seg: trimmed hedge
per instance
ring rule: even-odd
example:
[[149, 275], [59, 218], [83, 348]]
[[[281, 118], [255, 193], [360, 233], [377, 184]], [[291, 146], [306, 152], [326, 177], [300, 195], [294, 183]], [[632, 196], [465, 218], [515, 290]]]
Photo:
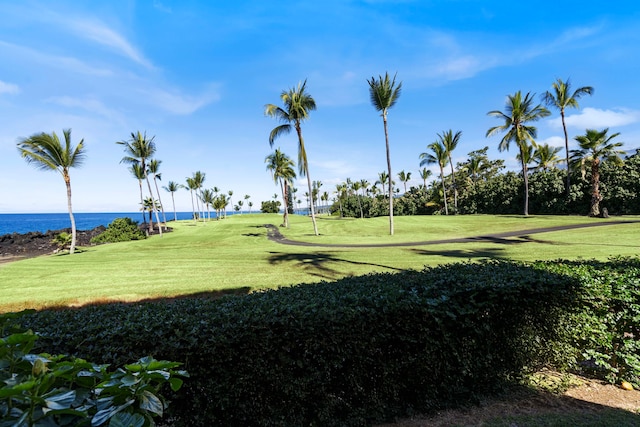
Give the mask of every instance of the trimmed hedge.
[[[638, 343], [637, 329], [638, 323], [640, 260], [619, 260], [608, 263], [586, 262], [519, 263], [496, 261], [479, 264], [456, 264], [394, 274], [375, 274], [327, 283], [301, 285], [242, 296], [210, 300], [194, 298], [155, 303], [115, 304], [41, 312], [22, 320], [43, 336], [37, 343], [48, 352], [70, 354], [102, 363], [120, 364], [150, 354], [156, 358], [183, 362], [191, 376], [171, 405], [173, 425], [201, 426], [206, 425], [289, 426], [296, 425], [365, 425], [416, 412], [426, 412], [467, 402], [479, 393], [491, 392], [508, 380], [544, 366], [574, 365], [588, 357], [596, 361], [588, 348], [605, 355], [608, 343], [603, 339], [617, 333], [627, 337], [614, 345], [617, 352], [633, 348], [627, 341]], [[626, 300], [625, 311], [615, 319], [627, 318], [624, 328], [600, 317], [611, 299]], [[637, 384], [639, 369], [623, 369], [618, 371]], [[635, 331], [630, 340], [626, 330]], [[617, 329], [607, 332], [613, 323]]]

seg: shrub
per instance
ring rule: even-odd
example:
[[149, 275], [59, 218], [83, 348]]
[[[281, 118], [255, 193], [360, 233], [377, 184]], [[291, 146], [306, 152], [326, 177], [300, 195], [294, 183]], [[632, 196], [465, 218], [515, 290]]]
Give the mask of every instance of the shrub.
[[309, 284], [217, 300], [186, 299], [163, 303], [114, 304], [58, 311], [44, 311], [29, 317], [29, 326], [41, 334], [43, 347], [104, 363], [119, 364], [148, 353], [162, 359], [182, 361], [192, 376], [170, 408], [176, 425], [361, 425], [416, 411], [427, 411], [467, 401], [475, 394], [494, 389], [508, 379], [549, 364], [557, 364], [575, 355], [575, 348], [567, 344], [578, 301], [580, 280], [572, 276], [548, 271], [545, 264], [528, 265], [503, 262], [490, 262], [479, 265], [461, 264], [395, 274], [377, 274], [344, 279], [331, 283]]
[[91, 239], [91, 243], [111, 243], [135, 240], [141, 240], [146, 238], [145, 234], [138, 228], [138, 223], [127, 217], [122, 218], [117, 218], [112, 221], [104, 232], [97, 236]]

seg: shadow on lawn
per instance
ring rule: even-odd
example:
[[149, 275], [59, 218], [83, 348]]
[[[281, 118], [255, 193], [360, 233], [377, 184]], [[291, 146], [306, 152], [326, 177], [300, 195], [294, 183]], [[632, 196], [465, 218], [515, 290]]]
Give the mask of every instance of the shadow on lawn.
[[347, 260], [337, 257], [332, 254], [324, 252], [302, 253], [289, 253], [271, 252], [267, 262], [273, 265], [284, 263], [288, 263], [312, 275], [326, 279], [336, 279], [345, 275], [336, 269], [330, 267], [331, 264], [341, 264], [362, 265], [380, 267], [391, 270], [400, 271], [404, 270], [395, 267], [372, 263]]

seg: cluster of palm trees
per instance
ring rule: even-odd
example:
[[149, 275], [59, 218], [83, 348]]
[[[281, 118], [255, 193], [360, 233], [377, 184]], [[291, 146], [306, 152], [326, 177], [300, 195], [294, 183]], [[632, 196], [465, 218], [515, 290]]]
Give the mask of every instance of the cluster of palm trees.
[[[306, 177], [308, 186], [309, 210], [315, 235], [319, 234], [315, 215], [314, 190], [310, 176], [306, 149], [303, 138], [301, 124], [309, 118], [309, 113], [317, 108], [315, 101], [306, 91], [306, 79], [295, 87], [281, 92], [280, 97], [284, 107], [273, 104], [265, 104], [265, 115], [279, 120], [282, 124], [274, 128], [269, 135], [269, 143], [272, 148], [277, 138], [295, 129], [298, 141], [298, 172], [301, 177]], [[389, 144], [387, 118], [388, 110], [394, 106], [400, 95], [402, 83], [396, 83], [396, 77], [391, 78], [387, 72], [384, 77], [380, 75], [377, 79], [373, 77], [368, 81], [372, 105], [381, 113], [384, 128], [389, 179], [392, 175]], [[286, 190], [288, 186], [287, 179], [293, 179], [278, 175], [277, 167], [269, 168], [275, 181], [281, 183], [283, 193], [285, 217], [287, 217], [288, 203]], [[390, 235], [394, 234], [393, 217], [393, 198], [391, 182], [389, 180]]]
[[[543, 94], [542, 103], [560, 110], [565, 142], [565, 160], [560, 159], [561, 148], [536, 143], [537, 129], [531, 124], [552, 114], [544, 105], [535, 103], [535, 94], [518, 92], [508, 96], [504, 111], [490, 111], [488, 115], [504, 120], [503, 124], [489, 129], [486, 133], [486, 138], [504, 132], [498, 147], [500, 151], [509, 150], [511, 142], [515, 143], [519, 151], [516, 158], [520, 162], [524, 179], [524, 215], [528, 215], [529, 209], [528, 175], [530, 171], [547, 170], [564, 162], [567, 168], [565, 189], [568, 198], [570, 187], [570, 168], [592, 166], [592, 206], [590, 214], [595, 216], [599, 214], [599, 188], [597, 168], [601, 159], [618, 160], [622, 143], [612, 142], [619, 134], [608, 135], [608, 129], [600, 130], [588, 129], [585, 135], [574, 138], [581, 148], [569, 151], [569, 140], [565, 120], [565, 109], [579, 107], [578, 101], [582, 96], [593, 94], [593, 87], [585, 86], [572, 91], [571, 81], [558, 79], [552, 85], [552, 90]], [[315, 216], [313, 189], [309, 174], [306, 149], [302, 135], [301, 123], [309, 117], [309, 112], [316, 109], [315, 101], [306, 91], [306, 80], [296, 87], [281, 93], [284, 108], [269, 103], [265, 107], [265, 114], [284, 122], [272, 130], [269, 136], [269, 142], [272, 147], [276, 138], [295, 129], [298, 137], [298, 162], [300, 175], [307, 177], [310, 199], [309, 208], [315, 234], [318, 234]], [[402, 84], [387, 73], [367, 80], [371, 103], [382, 116], [385, 140], [387, 171], [380, 174], [377, 183], [381, 185], [389, 204], [389, 234], [394, 235], [393, 210], [394, 191], [399, 192], [394, 186], [390, 155], [388, 125], [388, 110], [394, 106], [400, 96]], [[462, 132], [449, 129], [437, 134], [437, 140], [427, 146], [429, 151], [419, 154], [420, 166], [435, 164], [439, 166], [445, 214], [449, 214], [445, 168], [450, 165], [451, 170], [449, 191], [453, 192], [453, 211], [458, 212], [458, 192], [452, 154], [461, 140]], [[288, 190], [295, 175], [293, 162], [279, 150], [267, 157], [268, 168], [276, 182], [280, 184], [285, 207], [285, 225], [287, 221]], [[357, 194], [361, 183], [348, 181], [335, 186], [336, 201], [340, 204], [342, 196], [352, 191]], [[397, 175], [407, 193], [407, 183], [411, 178], [411, 173], [403, 170]], [[431, 172], [424, 167], [420, 172], [425, 191]], [[281, 165], [272, 163], [283, 156], [287, 160]], [[482, 165], [469, 163], [469, 168], [477, 168]], [[374, 195], [378, 191], [374, 185], [371, 191]], [[365, 185], [363, 192], [368, 191]]]

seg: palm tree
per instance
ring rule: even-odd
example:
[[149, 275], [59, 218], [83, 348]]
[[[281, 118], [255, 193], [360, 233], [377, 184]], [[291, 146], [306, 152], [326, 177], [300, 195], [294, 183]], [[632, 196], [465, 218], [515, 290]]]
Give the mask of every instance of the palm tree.
[[[229, 203], [232, 207], [233, 205], [232, 198], [233, 192], [234, 191], [230, 190], [228, 191], [229, 199]], [[226, 217], [226, 209], [225, 211], [225, 219]]]
[[[128, 141], [120, 141], [115, 143], [124, 146], [124, 150], [126, 154], [122, 159], [121, 162], [132, 164], [137, 162], [141, 163], [141, 167], [145, 174], [145, 179], [147, 183], [153, 209], [156, 216], [156, 222], [160, 224], [158, 209], [156, 209], [153, 194], [147, 172], [147, 161], [152, 158], [155, 153], [156, 149], [154, 138], [155, 137], [147, 138], [146, 133], [142, 134], [138, 131], [135, 133], [131, 132], [131, 139]], [[159, 233], [162, 238], [162, 227], [159, 225]], [[150, 232], [153, 231], [151, 227]]]
[[320, 199], [324, 202], [323, 207], [324, 205], [325, 214], [326, 212], [328, 216], [330, 214], [330, 210], [328, 206], [329, 194], [327, 191], [324, 191], [321, 196]]
[[[140, 198], [140, 205], [144, 207], [144, 201], [143, 188], [142, 183], [145, 178], [145, 173], [142, 168], [140, 163], [132, 163], [129, 169], [133, 177], [137, 179], [139, 184]], [[146, 209], [141, 209], [142, 213], [143, 220], [142, 224], [147, 224], [146, 217]], [[150, 215], [149, 225], [146, 234], [149, 235], [149, 227], [152, 228], [152, 218]]]
[[525, 188], [524, 201], [524, 215], [528, 216], [528, 180], [527, 167], [522, 153], [527, 148], [529, 142], [535, 146], [535, 138], [537, 134], [537, 129], [533, 126], [527, 125], [528, 122], [533, 122], [550, 115], [549, 111], [541, 105], [533, 106], [533, 96], [528, 92], [523, 100], [520, 90], [513, 95], [508, 95], [505, 112], [494, 110], [487, 114], [504, 120], [504, 124], [500, 126], [496, 126], [489, 129], [486, 134], [487, 138], [501, 131], [506, 132], [499, 145], [499, 151], [508, 150], [510, 142], [514, 141], [520, 150], [522, 170]]
[[403, 182], [404, 186], [404, 190], [405, 194], [407, 192], [406, 183], [410, 180], [411, 174], [411, 172], [405, 172], [403, 169], [399, 174], [398, 172], [398, 176], [401, 182]]
[[343, 218], [343, 210], [342, 203], [343, 199], [346, 195], [347, 189], [347, 185], [346, 183], [342, 183], [340, 184], [336, 184], [336, 190], [335, 190], [339, 204], [340, 218]]
[[621, 134], [617, 133], [611, 135], [607, 135], [609, 129], [607, 128], [600, 131], [592, 129], [587, 129], [585, 135], [577, 136], [574, 138], [579, 144], [580, 150], [572, 150], [573, 165], [591, 166], [591, 201], [590, 216], [595, 217], [600, 216], [600, 208], [599, 204], [602, 199], [600, 192], [600, 179], [599, 166], [602, 161], [612, 161], [618, 163], [622, 162], [620, 155], [625, 152], [617, 149], [624, 144], [621, 142], [612, 142], [612, 140]]
[[[316, 109], [316, 105], [315, 101], [306, 91], [306, 80], [296, 87], [281, 93], [280, 97], [284, 105], [284, 109], [273, 104], [269, 104], [265, 105], [265, 114], [270, 117], [275, 118], [284, 123], [278, 126], [271, 131], [269, 137], [270, 146], [273, 147], [274, 141], [281, 135], [290, 133], [292, 127], [295, 128], [298, 139], [298, 159], [299, 175], [307, 177], [308, 188], [309, 194], [312, 194], [312, 188], [309, 170], [306, 150], [302, 133], [301, 123], [309, 118], [309, 112]], [[318, 231], [312, 202], [309, 207], [315, 235], [319, 235]]]
[[440, 169], [440, 175], [442, 183], [443, 196], [445, 211], [445, 215], [448, 215], [448, 209], [447, 198], [444, 175], [444, 168], [448, 162], [448, 158], [447, 151], [441, 141], [437, 141], [428, 145], [427, 148], [431, 150], [433, 153], [425, 152], [421, 153], [419, 157], [421, 158], [420, 166], [423, 166], [427, 164], [438, 164]]
[[210, 219], [210, 206], [212, 206], [214, 202], [215, 198], [214, 192], [210, 189], [204, 189], [201, 193], [202, 201], [205, 206], [206, 206], [207, 212], [207, 221], [211, 220]]
[[283, 219], [283, 225], [288, 228], [289, 227], [288, 216], [288, 205], [289, 193], [288, 188], [289, 184], [296, 176], [294, 169], [295, 163], [285, 154], [278, 148], [275, 152], [269, 155], [264, 159], [267, 164], [267, 168], [271, 173], [273, 179], [276, 184], [280, 184], [283, 201], [284, 210]]
[[206, 178], [206, 174], [200, 171], [196, 171], [193, 175], [193, 182], [195, 186], [196, 197], [195, 202], [196, 200], [196, 206], [200, 217], [200, 213], [202, 214], [201, 217], [204, 222], [204, 206], [201, 207], [200, 202], [202, 199], [202, 189]]
[[529, 171], [528, 166], [528, 165], [534, 161], [534, 149], [533, 145], [530, 145], [525, 143], [525, 146], [521, 149], [519, 154], [516, 155], [516, 159], [521, 162], [524, 163], [527, 169], [527, 173]]
[[547, 106], [553, 106], [560, 111], [565, 141], [565, 149], [567, 169], [566, 180], [566, 195], [569, 196], [570, 192], [570, 183], [569, 156], [569, 142], [565, 119], [565, 108], [579, 108], [578, 99], [586, 94], [591, 95], [595, 89], [590, 86], [580, 87], [571, 93], [571, 84], [569, 79], [564, 82], [558, 78], [552, 85], [553, 92], [547, 91], [542, 97]]
[[375, 182], [377, 183], [375, 184], [381, 184], [382, 188], [382, 193], [385, 194], [386, 194], [385, 187], [385, 183], [389, 181], [389, 174], [385, 171], [378, 173], [379, 180]]
[[455, 150], [460, 140], [462, 134], [461, 130], [453, 134], [452, 129], [445, 131], [441, 134], [437, 134], [440, 141], [447, 151], [447, 155], [451, 169], [452, 185], [454, 192], [454, 207], [456, 214], [458, 210], [457, 199], [457, 188], [455, 178], [454, 166], [451, 153]]
[[253, 207], [253, 202], [249, 201], [248, 204], [249, 209], [249, 213], [251, 213], [252, 205]]
[[423, 188], [426, 194], [427, 187], [426, 180], [432, 175], [432, 171], [426, 168], [424, 168], [420, 170], [420, 176], [423, 180]]
[[351, 183], [351, 188], [354, 192], [358, 201], [359, 209], [361, 214], [361, 218], [363, 218], [363, 212], [360, 194], [359, 195], [358, 191], [361, 187], [360, 182], [356, 181]]
[[149, 161], [148, 171], [153, 175], [154, 183], [156, 188], [156, 192], [158, 196], [159, 204], [162, 214], [163, 218], [163, 222], [166, 228], [166, 216], [164, 210], [162, 206], [162, 202], [158, 186], [157, 181], [161, 180], [161, 174], [158, 172], [161, 161], [159, 160], [153, 159]]
[[71, 188], [69, 172], [70, 168], [81, 166], [85, 157], [84, 142], [83, 138], [74, 148], [71, 144], [71, 129], [65, 129], [63, 132], [65, 142], [62, 144], [55, 132], [48, 134], [43, 132], [20, 140], [17, 145], [20, 155], [29, 163], [34, 165], [41, 170], [54, 170], [60, 172], [65, 183], [67, 194], [67, 204], [71, 225], [72, 234], [69, 254], [74, 254], [76, 243], [76, 226], [72, 208]]
[[181, 188], [183, 187], [182, 185], [177, 183], [173, 181], [169, 181], [167, 186], [162, 187], [166, 190], [166, 191], [171, 193], [173, 209], [174, 211], [174, 221], [177, 221], [177, 211], [176, 213], [174, 194], [176, 192]]
[[385, 137], [388, 174], [389, 186], [388, 184], [389, 196], [389, 209], [390, 235], [394, 235], [393, 212], [393, 187], [391, 182], [392, 176], [387, 121], [388, 110], [394, 106], [400, 96], [402, 84], [402, 81], [396, 85], [396, 76], [391, 80], [387, 72], [384, 77], [380, 76], [377, 80], [373, 77], [368, 82], [370, 89], [370, 96], [371, 102], [377, 111], [381, 111], [383, 122]]
[[186, 180], [187, 185], [183, 188], [187, 188], [190, 192], [192, 205], [192, 216], [194, 220], [194, 222], [197, 222], [197, 219], [199, 214], [197, 213], [196, 212], [196, 208], [194, 202], [194, 192], [197, 191], [197, 184], [194, 178], [192, 177], [187, 177]]
[[557, 164], [563, 161], [557, 154], [561, 151], [561, 147], [553, 147], [547, 144], [537, 146], [533, 154], [533, 158], [532, 160], [536, 163], [536, 167], [530, 168], [533, 170], [542, 170], [547, 171], [547, 170], [555, 168]]

